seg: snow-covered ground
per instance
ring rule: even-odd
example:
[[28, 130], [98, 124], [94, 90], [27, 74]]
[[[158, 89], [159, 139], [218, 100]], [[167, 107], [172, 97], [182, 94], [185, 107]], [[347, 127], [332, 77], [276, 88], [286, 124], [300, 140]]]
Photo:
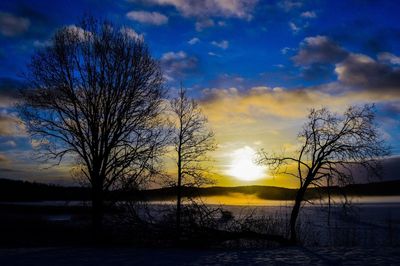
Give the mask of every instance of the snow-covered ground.
[[114, 266], [137, 265], [197, 265], [201, 266], [208, 265], [386, 265], [400, 265], [400, 248], [380, 248], [376, 249], [356, 248], [316, 248], [310, 249], [298, 247], [290, 248], [261, 249], [253, 250], [200, 250], [178, 249], [140, 249], [118, 248], [63, 248], [7, 249], [0, 249], [0, 265], [5, 266], [44, 266], [48, 265], [55, 266], [79, 265], [102, 266], [110, 265]]

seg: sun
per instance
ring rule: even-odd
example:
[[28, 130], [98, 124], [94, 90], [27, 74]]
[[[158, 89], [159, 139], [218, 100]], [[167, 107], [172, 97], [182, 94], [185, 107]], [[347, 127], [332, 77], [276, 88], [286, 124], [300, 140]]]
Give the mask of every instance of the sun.
[[256, 151], [248, 146], [235, 150], [231, 155], [231, 162], [227, 171], [227, 174], [236, 178], [240, 180], [247, 181], [252, 181], [260, 179], [266, 176], [266, 168], [255, 163], [256, 155]]

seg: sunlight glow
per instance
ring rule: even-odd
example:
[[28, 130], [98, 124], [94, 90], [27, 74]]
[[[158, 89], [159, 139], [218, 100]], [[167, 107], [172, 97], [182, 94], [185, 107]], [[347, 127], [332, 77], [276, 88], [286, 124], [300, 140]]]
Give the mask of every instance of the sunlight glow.
[[245, 146], [245, 147], [238, 149], [233, 152], [231, 156], [232, 158], [231, 163], [227, 172], [227, 174], [241, 180], [246, 181], [252, 181], [260, 179], [266, 176], [266, 167], [255, 164], [256, 155], [256, 151], [249, 146]]

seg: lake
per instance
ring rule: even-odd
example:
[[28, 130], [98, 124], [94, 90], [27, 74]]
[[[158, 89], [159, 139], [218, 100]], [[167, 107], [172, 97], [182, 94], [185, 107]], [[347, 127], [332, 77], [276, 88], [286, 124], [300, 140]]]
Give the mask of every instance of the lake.
[[[365, 246], [400, 245], [400, 196], [374, 197], [351, 197], [347, 199], [350, 204], [344, 204], [343, 200], [338, 198], [331, 198], [332, 205], [329, 210], [326, 199], [318, 200], [304, 204], [299, 219], [299, 230], [304, 245], [335, 246]], [[231, 194], [227, 196], [204, 197], [203, 201], [211, 208], [220, 208], [231, 213], [238, 220], [252, 219], [262, 221], [273, 230], [277, 230], [282, 233], [287, 232], [290, 214], [293, 203], [292, 201], [262, 200], [252, 195]], [[8, 206], [8, 208], [0, 210], [3, 217], [9, 217], [17, 219], [26, 219], [30, 216], [36, 219], [45, 220], [51, 223], [90, 223], [90, 217], [88, 213], [90, 202], [72, 201], [68, 202], [60, 201], [45, 201], [41, 202], [15, 202], [1, 203], [0, 206]], [[166, 213], [173, 211], [175, 202], [149, 202], [148, 212], [157, 219]], [[34, 209], [39, 211], [24, 212], [25, 207]], [[81, 207], [88, 211], [75, 211]], [[15, 210], [20, 207], [21, 211]]]

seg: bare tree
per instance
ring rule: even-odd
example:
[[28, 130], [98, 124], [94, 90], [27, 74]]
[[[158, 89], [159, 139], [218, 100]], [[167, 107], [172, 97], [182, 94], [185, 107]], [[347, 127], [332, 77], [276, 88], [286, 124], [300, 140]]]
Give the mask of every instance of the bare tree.
[[290, 243], [297, 243], [296, 222], [306, 191], [310, 186], [343, 185], [354, 182], [355, 173], [363, 169], [371, 175], [380, 175], [380, 159], [388, 154], [388, 148], [381, 139], [377, 128], [374, 123], [375, 115], [373, 105], [365, 105], [361, 107], [350, 107], [341, 115], [335, 114], [324, 108], [317, 110], [311, 110], [307, 121], [298, 136], [301, 146], [296, 154], [279, 156], [271, 155], [262, 150], [260, 163], [268, 165], [270, 169], [276, 173], [292, 175], [299, 180], [299, 188], [296, 195], [294, 206], [291, 213], [290, 224]]
[[207, 119], [202, 113], [196, 101], [192, 99], [188, 98], [186, 90], [181, 86], [178, 97], [171, 101], [171, 106], [173, 114], [175, 127], [173, 139], [173, 143], [175, 147], [176, 154], [177, 174], [177, 183], [176, 181], [177, 197], [176, 226], [178, 234], [180, 233], [181, 221], [182, 197], [182, 188], [185, 186], [191, 187], [196, 186], [201, 186], [210, 183], [210, 178], [208, 178], [209, 170], [203, 163], [209, 160], [207, 153], [216, 149], [214, 142], [214, 133], [207, 128]]
[[101, 230], [104, 213], [105, 192], [117, 186], [138, 186], [157, 170], [158, 157], [166, 138], [163, 132], [161, 116], [162, 108], [162, 98], [164, 94], [162, 74], [157, 61], [152, 58], [145, 43], [139, 38], [135, 38], [124, 28], [117, 29], [112, 23], [105, 21], [98, 21], [93, 18], [84, 18], [79, 26], [71, 26], [60, 29], [54, 35], [51, 46], [36, 52], [31, 61], [27, 78], [30, 88], [23, 92], [24, 103], [21, 107], [21, 114], [33, 139], [40, 143], [40, 151], [46, 159], [55, 160], [58, 164], [67, 154], [75, 158], [80, 172], [92, 187], [93, 226], [96, 231]]

